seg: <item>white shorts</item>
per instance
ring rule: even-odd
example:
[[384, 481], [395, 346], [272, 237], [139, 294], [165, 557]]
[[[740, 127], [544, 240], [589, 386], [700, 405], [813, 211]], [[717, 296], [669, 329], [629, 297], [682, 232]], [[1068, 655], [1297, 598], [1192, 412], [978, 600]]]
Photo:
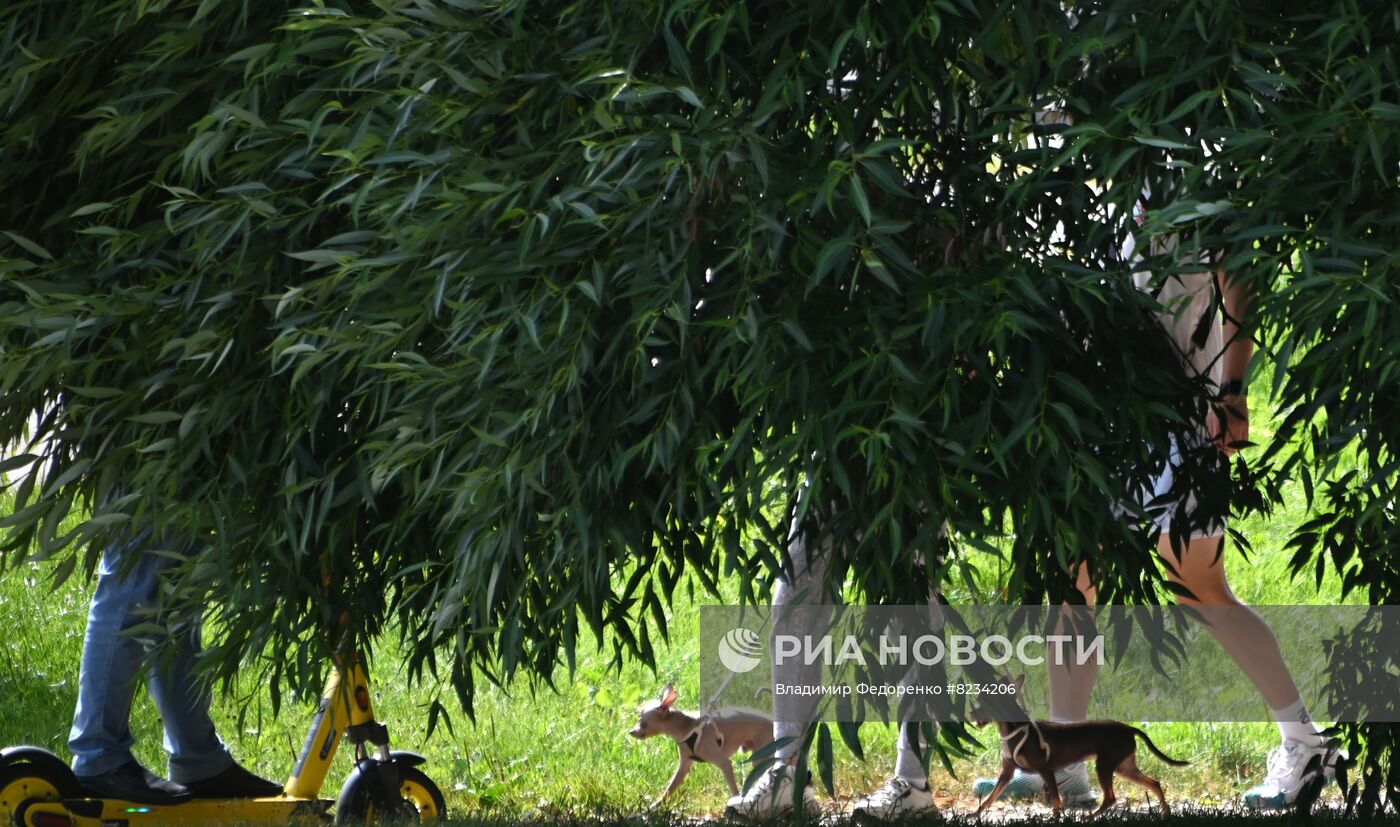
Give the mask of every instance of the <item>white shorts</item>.
[[[1170, 534], [1175, 521], [1179, 519], [1192, 527], [1185, 536], [1191, 540], [1222, 536], [1226, 531], [1228, 503], [1215, 507], [1216, 514], [1203, 514], [1195, 489], [1173, 492], [1172, 488], [1176, 484], [1177, 470], [1183, 463], [1183, 452], [1176, 438], [1172, 438], [1169, 458], [1162, 468], [1142, 491], [1136, 504], [1158, 528], [1160, 536]], [[1189, 447], [1197, 450], [1210, 445], [1211, 440], [1201, 432]], [[1223, 455], [1218, 455], [1220, 460], [1217, 473], [1225, 475], [1221, 482], [1228, 481], [1229, 466]], [[1126, 516], [1130, 510], [1121, 506], [1117, 510], [1119, 516]]]

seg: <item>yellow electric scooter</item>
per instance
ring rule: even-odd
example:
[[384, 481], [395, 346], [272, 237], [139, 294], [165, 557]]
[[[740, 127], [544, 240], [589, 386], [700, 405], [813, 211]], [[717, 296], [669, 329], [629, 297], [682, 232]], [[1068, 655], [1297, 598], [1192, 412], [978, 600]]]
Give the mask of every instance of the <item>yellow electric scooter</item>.
[[[447, 815], [441, 789], [418, 768], [426, 760], [415, 753], [389, 750], [387, 727], [374, 719], [366, 668], [356, 655], [347, 667], [337, 667], [330, 676], [308, 738], [281, 796], [250, 799], [192, 799], [178, 804], [156, 805], [87, 797], [69, 767], [53, 753], [37, 747], [14, 747], [0, 750], [0, 827], [144, 827], [148, 825], [287, 825], [290, 821], [382, 824], [442, 821]], [[335, 801], [320, 798], [321, 788], [342, 736], [355, 748], [355, 765]]]

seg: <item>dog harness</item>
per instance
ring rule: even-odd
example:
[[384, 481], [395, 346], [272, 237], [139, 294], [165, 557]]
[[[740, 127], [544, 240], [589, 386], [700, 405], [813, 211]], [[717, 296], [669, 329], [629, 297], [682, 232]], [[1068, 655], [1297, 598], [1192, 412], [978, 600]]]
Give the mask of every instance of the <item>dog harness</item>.
[[[709, 720], [702, 720], [691, 733], [687, 738], [680, 742], [684, 745], [688, 752], [691, 759], [703, 763], [707, 763], [704, 758], [700, 757], [696, 752], [701, 731]], [[716, 730], [715, 737], [717, 745], [722, 748], [724, 741], [724, 735]]]
[[[1034, 728], [1045, 755], [1046, 762], [1050, 761], [1051, 749], [1039, 727], [1033, 722], [1025, 722], [1020, 724], [1005, 735], [1000, 738], [1011, 751], [1012, 761], [1018, 766], [1022, 766], [1020, 759], [1020, 753], [1029, 739], [1030, 730]], [[1008, 742], [1019, 736], [1019, 740], [1013, 746]]]

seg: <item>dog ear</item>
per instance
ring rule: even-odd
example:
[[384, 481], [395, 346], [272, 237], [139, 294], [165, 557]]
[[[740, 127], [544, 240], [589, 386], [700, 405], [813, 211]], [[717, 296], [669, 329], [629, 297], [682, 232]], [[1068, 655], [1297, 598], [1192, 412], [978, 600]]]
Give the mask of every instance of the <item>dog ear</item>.
[[1022, 692], [1026, 679], [1026, 675], [1023, 674], [1014, 679], [1013, 684], [1015, 688], [1015, 693], [1018, 697]]
[[660, 699], [660, 704], [663, 709], [670, 709], [674, 704], [678, 698], [678, 692], [672, 683], [668, 683], [662, 691]]

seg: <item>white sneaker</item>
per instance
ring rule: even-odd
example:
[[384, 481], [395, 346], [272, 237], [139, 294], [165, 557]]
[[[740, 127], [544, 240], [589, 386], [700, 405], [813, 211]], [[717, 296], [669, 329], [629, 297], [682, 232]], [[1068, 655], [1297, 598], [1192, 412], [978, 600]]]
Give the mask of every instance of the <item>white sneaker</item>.
[[1245, 804], [1252, 809], [1270, 810], [1287, 808], [1294, 804], [1303, 785], [1304, 776], [1313, 757], [1320, 755], [1324, 763], [1324, 772], [1329, 783], [1332, 779], [1337, 757], [1345, 757], [1345, 753], [1325, 745], [1311, 746], [1296, 740], [1287, 740], [1268, 754], [1268, 772], [1264, 783], [1247, 791], [1244, 795]]
[[[1080, 762], [1058, 770], [1055, 777], [1063, 806], [1071, 808], [1090, 807], [1097, 803], [1098, 796], [1090, 781], [1086, 763]], [[1046, 795], [1044, 779], [1037, 773], [1030, 773], [1017, 769], [1001, 796], [1001, 800], [1018, 801], [1041, 799]], [[980, 802], [996, 787], [996, 778], [982, 778], [975, 781], [972, 793]]]
[[851, 812], [852, 818], [864, 820], [893, 821], [923, 815], [936, 815], [938, 810], [930, 788], [920, 789], [902, 777], [894, 776], [879, 789], [854, 803]]
[[[744, 792], [729, 799], [725, 811], [726, 817], [752, 822], [764, 822], [789, 814], [793, 809], [793, 767], [779, 761], [770, 767]], [[811, 786], [807, 784], [802, 791], [803, 808], [808, 815], [815, 816], [821, 811]]]

